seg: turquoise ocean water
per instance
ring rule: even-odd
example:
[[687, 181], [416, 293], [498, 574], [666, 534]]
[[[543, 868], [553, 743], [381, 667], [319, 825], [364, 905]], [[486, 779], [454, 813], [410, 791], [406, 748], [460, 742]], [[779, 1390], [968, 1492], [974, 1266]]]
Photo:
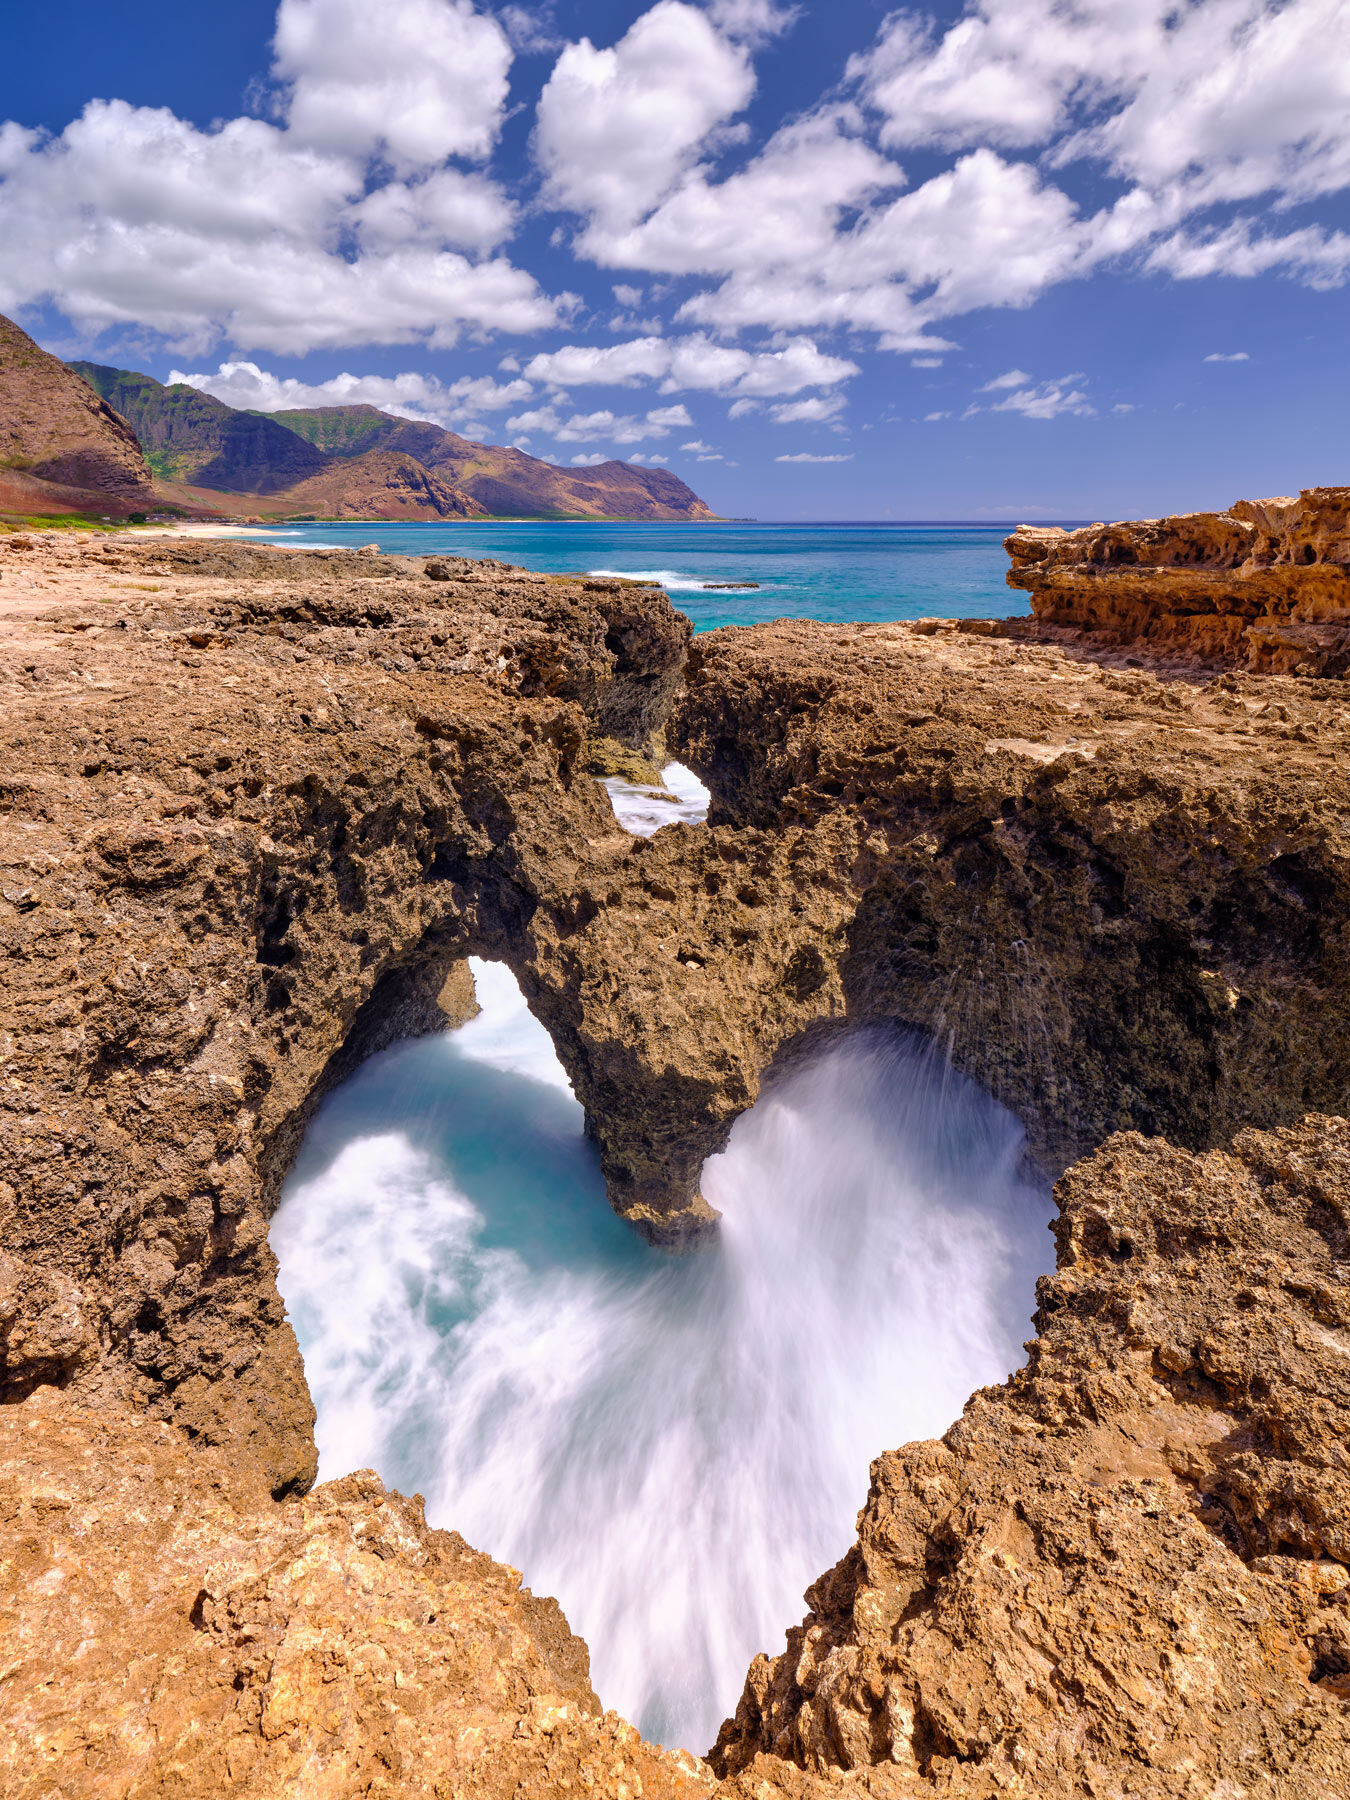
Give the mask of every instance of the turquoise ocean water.
[[[620, 574], [661, 582], [698, 630], [795, 616], [834, 622], [883, 622], [928, 616], [1003, 617], [1026, 612], [1025, 596], [1004, 584], [1008, 561], [1002, 546], [1009, 524], [640, 524], [524, 522], [520, 523], [320, 524], [284, 527], [258, 534], [279, 543], [349, 545], [376, 543], [386, 552], [416, 555], [439, 553], [499, 559], [537, 570]], [[708, 583], [758, 581], [758, 590], [720, 593]]]

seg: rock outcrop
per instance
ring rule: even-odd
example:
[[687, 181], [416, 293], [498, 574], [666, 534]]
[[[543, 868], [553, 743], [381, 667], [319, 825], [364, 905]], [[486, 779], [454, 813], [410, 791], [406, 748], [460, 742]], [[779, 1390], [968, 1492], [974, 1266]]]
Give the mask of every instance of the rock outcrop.
[[[0, 949], [0, 1455], [0, 1759], [17, 1794], [481, 1794], [718, 1792], [743, 1800], [867, 1796], [1350, 1797], [1348, 1672], [1350, 1159], [1344, 1122], [1350, 1078], [1345, 688], [1338, 681], [1247, 673], [1176, 682], [970, 626], [776, 626], [697, 637], [660, 591], [449, 559], [18, 535], [0, 539]], [[508, 961], [575, 1083], [617, 1207], [659, 1243], [686, 1244], [712, 1227], [698, 1172], [767, 1077], [824, 1031], [885, 1018], [924, 1028], [1025, 1118], [1041, 1162], [1063, 1166], [1058, 1273], [1043, 1286], [1030, 1365], [1004, 1388], [978, 1394], [945, 1440], [881, 1455], [855, 1550], [815, 1586], [786, 1656], [758, 1663], [709, 1767], [658, 1753], [594, 1709], [582, 1651], [554, 1610], [365, 1476], [313, 1491], [312, 1409], [265, 1240], [270, 1208], [316, 1099], [375, 1047], [466, 1014], [466, 955]], [[660, 731], [712, 787], [711, 823], [629, 838], [587, 770], [602, 738], [644, 751]]]
[[1350, 487], [1306, 489], [1297, 497], [1238, 502], [1224, 513], [1200, 513], [1074, 529], [1023, 526], [1005, 542], [1012, 562], [1008, 585], [1028, 591], [1037, 627], [1054, 629], [1061, 641], [1107, 646], [1131, 645], [1161, 655], [1257, 670], [1341, 677], [1350, 667]]
[[650, 1746], [614, 1714], [604, 1714], [590, 1686], [587, 1652], [552, 1601], [534, 1598], [515, 1575], [449, 1533], [427, 1529], [420, 1501], [388, 1492], [371, 1473], [351, 1475], [283, 1508], [248, 1486], [247, 1472], [217, 1452], [193, 1452], [183, 1432], [113, 1408], [88, 1411], [46, 1387], [23, 1405], [0, 1408], [0, 1612], [5, 1634], [0, 1786], [8, 1800], [244, 1797], [465, 1796], [465, 1800], [572, 1792], [692, 1800], [713, 1785], [696, 1759]]
[[697, 635], [667, 740], [713, 790], [708, 831], [664, 831], [624, 867], [640, 870], [566, 947], [604, 1101], [597, 1133], [614, 1192], [667, 1238], [701, 1229], [697, 1175], [777, 1058], [836, 1024], [896, 1019], [931, 1033], [960, 1065], [1026, 1119], [1036, 1154], [1054, 1172], [1119, 1128], [1165, 1134], [1195, 1148], [1222, 1143], [1245, 1124], [1281, 1124], [1312, 1107], [1338, 1112], [1350, 1105], [1350, 993], [1344, 981], [1350, 913], [1346, 708], [1340, 684], [1227, 675], [1206, 683], [1166, 681], [955, 627], [783, 624]]
[[[1240, 1133], [1230, 1152], [1197, 1156], [1129, 1134], [1113, 1138], [1059, 1184], [1058, 1273], [1042, 1279], [1029, 1364], [1003, 1387], [977, 1393], [942, 1441], [907, 1445], [876, 1460], [856, 1546], [808, 1592], [811, 1611], [777, 1659], [759, 1658], [711, 1760], [747, 1797], [777, 1790], [901, 1796], [1208, 1796], [1262, 1793], [1285, 1800], [1350, 1794], [1350, 1239], [1350, 1129], [1343, 1120], [1312, 1119], [1279, 1133]], [[797, 1787], [782, 1763], [829, 1778]]]
[[[126, 505], [145, 505], [153, 500], [153, 478], [132, 428], [116, 411], [60, 360], [44, 351], [11, 320], [0, 317], [0, 471], [12, 471], [71, 490], [94, 492], [125, 504], [110, 510], [123, 511]], [[57, 511], [69, 507], [69, 493], [56, 498]]]

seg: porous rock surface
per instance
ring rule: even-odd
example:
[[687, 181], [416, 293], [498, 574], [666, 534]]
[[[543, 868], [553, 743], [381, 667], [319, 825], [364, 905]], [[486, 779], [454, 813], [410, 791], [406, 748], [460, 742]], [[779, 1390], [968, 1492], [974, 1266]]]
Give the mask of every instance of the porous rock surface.
[[1008, 585], [1028, 591], [1037, 627], [1053, 627], [1060, 641], [1141, 647], [1147, 651], [1259, 670], [1342, 677], [1350, 666], [1350, 487], [1306, 488], [1297, 496], [1237, 502], [1225, 512], [1178, 515], [1155, 520], [1098, 524], [1076, 530], [1023, 526], [1005, 541], [1012, 563]]
[[[1061, 1182], [1060, 1273], [1044, 1288], [1031, 1364], [1004, 1389], [977, 1395], [946, 1440], [881, 1457], [855, 1552], [810, 1592], [813, 1615], [776, 1662], [759, 1661], [713, 1758], [724, 1790], [745, 1800], [825, 1794], [1346, 1796], [1346, 1126], [1302, 1115], [1345, 1110], [1345, 728], [1340, 683], [1241, 675], [1167, 683], [1065, 650], [944, 626], [774, 626], [697, 638], [658, 592], [459, 561], [19, 535], [0, 542], [0, 948], [0, 1344], [3, 1348], [0, 1733], [22, 1794], [689, 1792], [714, 1784], [709, 1768], [655, 1751], [592, 1707], [583, 1657], [557, 1614], [365, 1476], [315, 1490], [311, 1406], [265, 1238], [270, 1207], [316, 1098], [374, 1047], [468, 1014], [467, 954], [510, 962], [582, 1098], [614, 1203], [658, 1242], [685, 1243], [711, 1227], [698, 1170], [777, 1063], [841, 1022], [894, 1018], [925, 1027], [1027, 1119], [1040, 1160], [1060, 1164], [1125, 1128]], [[612, 742], [645, 752], [661, 730], [713, 788], [712, 823], [628, 838], [586, 770]], [[447, 1614], [473, 1642], [465, 1663], [427, 1638]]]
[[[912, 1444], [876, 1459], [855, 1547], [807, 1593], [811, 1611], [777, 1658], [758, 1657], [711, 1759], [721, 1774], [744, 1774], [736, 1792], [854, 1792], [877, 1796], [1212, 1796], [1350, 1794], [1350, 1126], [1316, 1117], [1277, 1133], [1242, 1132], [1229, 1153], [1192, 1154], [1132, 1133], [1116, 1136], [1059, 1183], [1058, 1273], [1041, 1279], [1030, 1362], [1003, 1387], [977, 1393], [942, 1441]], [[794, 1784], [781, 1763], [842, 1781]]]
[[604, 1714], [590, 1686], [587, 1647], [570, 1633], [555, 1602], [533, 1597], [515, 1574], [446, 1532], [427, 1529], [420, 1499], [391, 1493], [368, 1471], [322, 1486], [294, 1505], [277, 1506], [219, 1452], [192, 1453], [181, 1430], [117, 1409], [84, 1410], [49, 1387], [0, 1412], [0, 1622], [4, 1643], [0, 1691], [0, 1791], [10, 1800], [107, 1800], [107, 1796], [335, 1800], [349, 1796], [487, 1799], [569, 1793], [690, 1800], [713, 1785], [695, 1758], [650, 1747], [617, 1714]]
[[[574, 952], [589, 957], [592, 986], [610, 965], [623, 966], [623, 1029], [633, 1079], [612, 1114], [649, 1131], [647, 1205], [676, 1219], [702, 1166], [780, 1055], [836, 1024], [897, 1020], [932, 1033], [962, 1067], [1026, 1119], [1039, 1160], [1054, 1174], [1116, 1129], [1136, 1128], [1198, 1147], [1224, 1142], [1237, 1129], [1350, 1105], [1348, 698], [1341, 683], [1227, 674], [1178, 681], [942, 624], [836, 626], [789, 622], [697, 636], [667, 739], [712, 788], [708, 832], [661, 832], [641, 856], [646, 893], [600, 914]], [[658, 1020], [662, 1081], [644, 1080], [635, 1060], [652, 1054], [641, 1021]]]

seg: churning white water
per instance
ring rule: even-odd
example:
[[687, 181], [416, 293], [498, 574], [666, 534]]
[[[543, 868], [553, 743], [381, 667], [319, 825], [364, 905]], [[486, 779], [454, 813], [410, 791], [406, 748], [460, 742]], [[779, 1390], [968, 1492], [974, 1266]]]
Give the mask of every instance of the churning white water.
[[1020, 1361], [1035, 1275], [1050, 1264], [1048, 1195], [1019, 1174], [1021, 1131], [1013, 1117], [911, 1038], [877, 1029], [849, 1035], [784, 1079], [736, 1126], [727, 1150], [706, 1165], [704, 1189], [725, 1218], [716, 1248], [683, 1258], [652, 1251], [610, 1212], [580, 1112], [549, 1044], [504, 968], [474, 964], [483, 1014], [457, 1032], [396, 1047], [371, 1061], [325, 1103], [307, 1136], [271, 1233], [317, 1408], [321, 1476], [374, 1465], [389, 1483], [427, 1494], [429, 1518], [520, 1569], [536, 1592], [554, 1594], [590, 1649], [596, 1691], [655, 1739], [705, 1751], [736, 1699], [754, 1652], [781, 1649], [784, 1629], [802, 1616], [802, 1589], [846, 1550], [877, 1452], [945, 1429], [973, 1388], [1001, 1378]]

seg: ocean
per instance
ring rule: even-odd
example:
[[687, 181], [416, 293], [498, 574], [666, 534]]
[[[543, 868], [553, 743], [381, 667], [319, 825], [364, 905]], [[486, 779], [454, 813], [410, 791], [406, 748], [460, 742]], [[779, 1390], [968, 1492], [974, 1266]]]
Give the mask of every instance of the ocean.
[[[473, 523], [321, 524], [260, 530], [260, 538], [295, 545], [378, 545], [386, 552], [414, 555], [438, 553], [498, 559], [540, 571], [621, 575], [660, 583], [699, 630], [791, 617], [833, 622], [885, 622], [922, 617], [1001, 617], [1026, 614], [1025, 596], [1005, 586], [1008, 559], [1001, 545], [1012, 526], [956, 523], [662, 524], [567, 522]], [[723, 592], [716, 583], [756, 582], [757, 589]]]

